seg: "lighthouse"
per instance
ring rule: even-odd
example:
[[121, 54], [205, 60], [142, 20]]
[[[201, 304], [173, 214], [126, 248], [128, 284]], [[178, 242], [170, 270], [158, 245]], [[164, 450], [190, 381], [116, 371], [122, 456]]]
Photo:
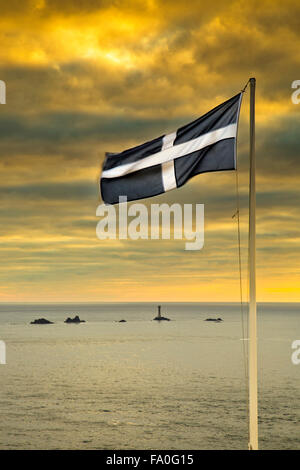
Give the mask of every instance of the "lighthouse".
[[157, 319], [161, 319], [161, 307], [159, 304], [158, 309], [158, 314]]
[[152, 320], [161, 321], [170, 321], [170, 319], [165, 317], [161, 315], [161, 307], [162, 306], [158, 305], [158, 312], [157, 316]]

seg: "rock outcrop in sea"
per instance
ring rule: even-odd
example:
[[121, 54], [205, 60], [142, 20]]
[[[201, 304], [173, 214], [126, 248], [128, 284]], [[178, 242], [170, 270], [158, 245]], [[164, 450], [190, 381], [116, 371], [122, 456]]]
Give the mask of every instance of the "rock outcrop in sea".
[[30, 324], [52, 324], [54, 323], [44, 318], [40, 318], [38, 319], [33, 320], [35, 321], [30, 322]]
[[64, 322], [65, 323], [80, 323], [85, 322], [85, 320], [81, 320], [77, 314], [74, 318], [72, 318], [68, 317]]
[[208, 318], [204, 321], [218, 322], [222, 322], [224, 320], [221, 318]]

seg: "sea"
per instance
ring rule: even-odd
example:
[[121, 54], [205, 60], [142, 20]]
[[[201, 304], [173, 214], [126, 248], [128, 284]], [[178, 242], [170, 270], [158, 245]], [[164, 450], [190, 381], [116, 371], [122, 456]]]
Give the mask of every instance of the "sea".
[[[1, 303], [0, 308], [0, 340], [6, 343], [6, 364], [0, 364], [0, 449], [157, 449], [161, 450], [218, 449], [248, 449], [247, 355], [248, 341], [246, 311], [242, 317], [240, 304], [218, 303], [162, 303], [162, 314], [173, 321], [156, 322], [157, 303], [99, 303], [23, 304]], [[291, 303], [279, 304], [258, 304], [259, 448], [264, 449], [300, 449], [300, 365], [292, 362], [292, 343], [300, 337], [300, 304]], [[78, 324], [65, 324], [64, 319], [78, 315], [87, 322]], [[55, 323], [47, 325], [31, 325], [31, 321], [43, 317]], [[220, 317], [224, 320], [218, 323], [204, 320]]]

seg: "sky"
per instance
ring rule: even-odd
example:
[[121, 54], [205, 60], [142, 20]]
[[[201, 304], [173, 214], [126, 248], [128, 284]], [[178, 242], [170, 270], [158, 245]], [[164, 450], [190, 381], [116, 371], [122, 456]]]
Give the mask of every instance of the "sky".
[[[299, 184], [300, 152], [299, 136], [300, 106], [291, 103], [292, 81], [300, 79], [299, 2], [270, 0], [248, 1], [106, 0], [9, 0], [0, 0], [0, 79], [5, 81], [7, 89], [6, 105], [0, 105], [0, 241], [0, 302], [26, 302], [227, 301], [240, 301], [237, 240], [236, 201], [236, 176], [233, 171], [198, 175], [181, 188], [153, 198], [152, 203], [203, 203], [205, 207], [205, 247], [199, 251], [185, 251], [182, 240], [99, 240], [96, 235], [96, 208], [101, 203], [98, 182], [105, 151], [119, 151], [170, 132], [203, 114], [240, 91], [252, 75], [257, 79], [256, 115], [257, 186], [257, 296], [259, 301], [278, 302], [300, 301], [300, 275], [299, 264], [300, 242], [299, 222], [300, 188]], [[249, 91], [245, 92], [241, 112], [238, 143], [243, 291], [247, 298], [247, 218], [249, 122]]]

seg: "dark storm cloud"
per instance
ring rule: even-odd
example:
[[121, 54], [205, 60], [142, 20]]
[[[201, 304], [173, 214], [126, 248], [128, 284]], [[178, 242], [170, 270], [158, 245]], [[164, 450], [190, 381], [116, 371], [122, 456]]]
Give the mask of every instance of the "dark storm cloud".
[[275, 125], [264, 126], [260, 129], [258, 128], [257, 138], [258, 140], [257, 153], [259, 158], [258, 163], [258, 171], [262, 172], [266, 175], [276, 175], [284, 177], [288, 177], [299, 176], [300, 168], [300, 155], [299, 138], [300, 116], [300, 110], [277, 121]]
[[44, 16], [62, 14], [91, 13], [113, 5], [121, 4], [119, 0], [43, 0], [22, 0], [21, 2], [18, 0], [10, 0], [9, 2], [1, 1], [1, 15], [5, 16], [18, 15], [37, 15]]
[[182, 120], [178, 118], [174, 119], [129, 118], [125, 116], [113, 116], [80, 112], [65, 112], [31, 115], [30, 120], [23, 116], [3, 114], [0, 117], [0, 137], [1, 141], [9, 140], [12, 146], [20, 139], [23, 143], [39, 140], [56, 144], [71, 142], [81, 141], [85, 139], [96, 139], [100, 142], [107, 141], [111, 142], [114, 137], [117, 140], [123, 139], [138, 138], [138, 136], [145, 136], [150, 131], [154, 133], [159, 133], [162, 129], [166, 129], [172, 126], [177, 127]]
[[[0, 119], [0, 137], [1, 159], [4, 160], [10, 156], [20, 153], [32, 155], [37, 154], [41, 156], [52, 154], [54, 159], [56, 154], [64, 153], [67, 159], [81, 159], [84, 163], [87, 153], [94, 163], [98, 163], [99, 157], [103, 158], [105, 150], [110, 151], [121, 149], [126, 144], [132, 146], [177, 128], [183, 123], [189, 122], [195, 116], [187, 116], [167, 119], [137, 118], [132, 118], [124, 116], [112, 116], [79, 112], [53, 112], [34, 115], [28, 120], [22, 115], [1, 114]], [[294, 114], [277, 120], [276, 124], [257, 126], [257, 165], [258, 175], [272, 175], [284, 178], [295, 175], [300, 169], [299, 135], [300, 115]], [[240, 154], [241, 167], [245, 172], [247, 168], [247, 150]]]
[[8, 198], [18, 197], [22, 200], [31, 199], [37, 203], [39, 199], [56, 200], [63, 200], [61, 201], [86, 198], [85, 199], [97, 198], [97, 187], [89, 182], [80, 182], [72, 183], [66, 182], [64, 183], [49, 183], [29, 185], [7, 186], [2, 186], [0, 189], [0, 195], [3, 197], [10, 197]]

